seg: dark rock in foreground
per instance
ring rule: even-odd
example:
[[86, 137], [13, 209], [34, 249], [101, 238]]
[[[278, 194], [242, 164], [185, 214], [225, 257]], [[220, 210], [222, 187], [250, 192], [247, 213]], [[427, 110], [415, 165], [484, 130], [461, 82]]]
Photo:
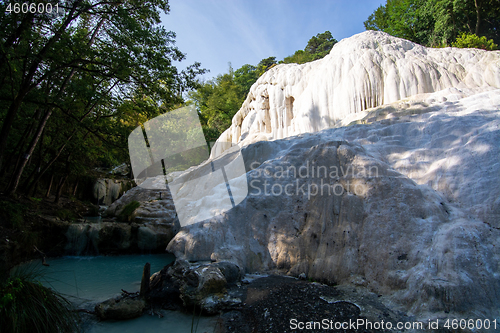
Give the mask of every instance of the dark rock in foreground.
[[130, 298], [126, 297], [124, 298], [116, 298], [110, 299], [96, 305], [95, 307], [95, 311], [98, 317], [102, 320], [114, 319], [115, 320], [124, 320], [136, 318], [142, 315], [142, 313], [146, 306], [146, 302], [142, 299], [138, 298]]

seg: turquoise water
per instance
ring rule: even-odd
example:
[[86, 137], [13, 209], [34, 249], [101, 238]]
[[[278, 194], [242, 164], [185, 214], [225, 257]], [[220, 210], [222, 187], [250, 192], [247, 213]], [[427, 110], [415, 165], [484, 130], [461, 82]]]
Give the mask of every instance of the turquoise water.
[[[39, 273], [43, 284], [56, 290], [63, 294], [78, 308], [92, 310], [95, 304], [120, 294], [122, 289], [131, 292], [139, 291], [143, 268], [146, 262], [151, 263], [151, 273], [161, 270], [164, 266], [173, 261], [174, 257], [166, 254], [159, 255], [134, 255], [85, 257], [87, 256], [53, 258], [46, 259], [49, 267], [41, 266], [41, 261], [37, 260], [20, 266], [19, 269], [34, 270]], [[191, 332], [191, 327], [193, 319], [193, 315], [172, 311], [162, 311], [163, 318], [146, 314], [139, 318], [125, 321], [106, 321], [100, 322], [93, 320], [85, 322], [85, 332], [98, 333], [110, 332], [125, 333]], [[217, 317], [200, 317], [197, 333], [213, 332]]]

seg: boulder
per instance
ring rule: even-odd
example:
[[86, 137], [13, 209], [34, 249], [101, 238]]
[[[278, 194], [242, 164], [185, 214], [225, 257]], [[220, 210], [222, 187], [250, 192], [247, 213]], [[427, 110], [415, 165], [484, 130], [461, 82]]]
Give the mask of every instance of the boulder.
[[154, 303], [160, 303], [167, 308], [173, 308], [181, 301], [184, 308], [191, 311], [194, 307], [200, 309], [207, 314], [215, 314], [225, 307], [229, 307], [242, 301], [227, 294], [228, 278], [231, 284], [241, 281], [241, 273], [236, 265], [230, 262], [210, 263], [201, 264], [199, 263], [192, 263], [182, 260], [177, 260], [174, 264], [152, 275], [150, 282], [150, 300]]
[[142, 313], [147, 303], [143, 299], [137, 298], [127, 298], [117, 298], [110, 299], [100, 303], [95, 306], [95, 311], [98, 316], [101, 320], [107, 320], [111, 319], [116, 320], [124, 320], [136, 318], [142, 315]]
[[135, 241], [139, 250], [149, 251], [153, 250], [164, 249], [180, 228], [179, 223], [172, 198], [168, 190], [146, 190], [140, 187], [135, 187], [128, 191], [119, 199], [109, 206], [104, 215], [110, 217], [118, 217], [126, 205], [134, 201], [140, 202], [140, 206], [136, 209], [131, 217], [129, 222], [138, 227]]
[[[182, 300], [185, 307], [189, 309], [193, 306], [198, 306], [202, 309], [211, 314], [214, 314], [218, 307], [219, 299], [223, 297], [226, 291], [227, 282], [221, 271], [216, 267], [210, 265], [208, 266], [202, 266], [188, 271], [185, 276], [187, 280], [180, 286], [180, 297]], [[210, 301], [207, 300], [208, 297]]]

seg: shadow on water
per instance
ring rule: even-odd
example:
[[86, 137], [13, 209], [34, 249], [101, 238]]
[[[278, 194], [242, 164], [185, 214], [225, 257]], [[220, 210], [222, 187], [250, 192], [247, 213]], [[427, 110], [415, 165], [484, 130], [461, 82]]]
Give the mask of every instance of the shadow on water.
[[[154, 254], [150, 255], [91, 256], [70, 256], [48, 259], [47, 263], [51, 266], [42, 266], [39, 260], [32, 261], [21, 265], [16, 268], [36, 272], [42, 284], [60, 292], [78, 309], [93, 311], [95, 304], [121, 294], [121, 289], [131, 292], [139, 291], [143, 267], [146, 262], [151, 263], [151, 272], [157, 272], [174, 260], [174, 256], [167, 254]], [[148, 311], [139, 318], [125, 321], [99, 321], [93, 316], [83, 314], [82, 323], [84, 331], [93, 333], [108, 332], [139, 332], [143, 333], [163, 331], [174, 332], [190, 332], [193, 319], [193, 315], [176, 311], [156, 310], [153, 316]], [[215, 324], [216, 317], [200, 317], [197, 332], [212, 332]], [[158, 313], [164, 316], [159, 319]]]

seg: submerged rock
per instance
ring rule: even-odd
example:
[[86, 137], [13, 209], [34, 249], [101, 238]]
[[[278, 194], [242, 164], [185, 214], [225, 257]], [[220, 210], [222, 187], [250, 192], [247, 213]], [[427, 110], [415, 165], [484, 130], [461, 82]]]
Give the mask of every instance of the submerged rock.
[[111, 319], [116, 320], [124, 320], [136, 318], [142, 315], [142, 313], [147, 303], [143, 299], [137, 298], [127, 298], [117, 298], [110, 299], [96, 305], [95, 307], [95, 311], [98, 316], [101, 320], [107, 320]]

